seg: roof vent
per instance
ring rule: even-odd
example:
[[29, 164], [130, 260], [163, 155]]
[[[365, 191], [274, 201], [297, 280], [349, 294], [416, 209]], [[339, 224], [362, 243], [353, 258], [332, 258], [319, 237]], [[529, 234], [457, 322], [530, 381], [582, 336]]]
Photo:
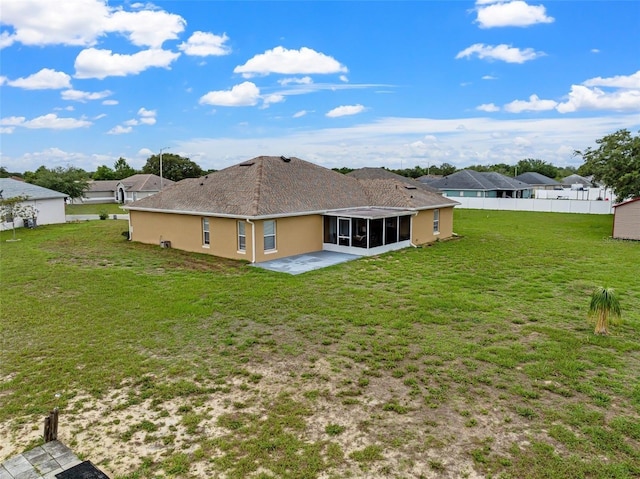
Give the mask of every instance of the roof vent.
[[286, 162], [287, 163], [291, 161], [291, 158], [283, 156], [281, 156], [282, 161]]
[[251, 166], [255, 163], [254, 162], [253, 160], [250, 160], [240, 163], [240, 166]]
[[414, 185], [405, 185], [405, 188], [410, 190], [414, 190], [418, 188]]

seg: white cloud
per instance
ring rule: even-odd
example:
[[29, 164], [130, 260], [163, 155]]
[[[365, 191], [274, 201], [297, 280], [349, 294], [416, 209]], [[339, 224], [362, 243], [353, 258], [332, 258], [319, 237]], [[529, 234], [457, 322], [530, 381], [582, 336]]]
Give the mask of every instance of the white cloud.
[[0, 133], [3, 134], [11, 134], [14, 132], [15, 128], [16, 127], [0, 127]]
[[493, 46], [477, 43], [461, 51], [456, 55], [455, 59], [459, 59], [476, 55], [479, 59], [500, 60], [509, 63], [523, 63], [545, 55], [545, 52], [536, 52], [531, 48], [521, 49], [513, 47], [509, 45], [503, 44]]
[[137, 126], [139, 123], [138, 119], [131, 119], [124, 122], [123, 123], [124, 125], [129, 126]]
[[594, 48], [590, 50], [590, 52], [596, 54], [600, 53], [600, 50], [596, 48]]
[[559, 104], [555, 101], [551, 100], [542, 100], [536, 95], [534, 94], [530, 96], [528, 101], [520, 100], [516, 100], [504, 105], [504, 110], [513, 113], [520, 113], [524, 111], [546, 111], [554, 109]]
[[202, 104], [224, 106], [252, 106], [256, 105], [260, 97], [260, 90], [253, 82], [244, 82], [231, 88], [231, 90], [219, 91], [211, 91], [200, 98], [199, 103]]
[[27, 121], [25, 117], [11, 117], [0, 119], [0, 125], [13, 127], [16, 126], [32, 129], [48, 129], [61, 130], [81, 128], [91, 126], [91, 122], [83, 119], [65, 118], [60, 118], [55, 114], [50, 113]]
[[333, 58], [309, 48], [303, 47], [299, 50], [289, 50], [281, 46], [278, 46], [271, 50], [267, 50], [264, 54], [259, 54], [250, 59], [243, 65], [236, 66], [233, 72], [242, 74], [246, 78], [250, 78], [257, 75], [267, 75], [272, 73], [283, 74], [320, 74], [345, 73], [349, 70]]
[[350, 81], [349, 80], [347, 76], [345, 75], [340, 75], [339, 78], [341, 81], [346, 83]]
[[640, 70], [635, 73], [628, 76], [622, 75], [606, 78], [598, 77], [587, 80], [582, 83], [582, 85], [590, 87], [608, 87], [632, 89], [640, 89]]
[[0, 86], [1, 86], [7, 83], [8, 79], [8, 78], [4, 76], [0, 76]]
[[191, 35], [187, 41], [180, 44], [178, 48], [187, 55], [194, 56], [221, 56], [231, 54], [231, 48], [225, 44], [229, 39], [226, 33], [220, 36], [210, 33], [200, 31], [196, 31]]
[[505, 2], [489, 2], [483, 1], [477, 2], [477, 17], [476, 21], [481, 28], [506, 27], [516, 26], [517, 27], [524, 27], [540, 23], [550, 23], [554, 22], [554, 18], [546, 15], [546, 8], [542, 5], [528, 5], [525, 1], [517, 0]]
[[110, 8], [105, 0], [65, 0], [61, 2], [54, 2], [50, 0], [2, 0], [2, 23], [13, 27], [14, 33], [3, 32], [0, 38], [0, 44], [5, 47], [15, 43], [34, 46], [53, 45], [93, 46], [101, 36], [111, 33], [124, 34], [132, 44], [154, 47], [160, 47], [165, 40], [177, 38], [177, 34], [184, 30], [185, 21], [180, 16], [162, 11], [151, 5], [145, 5], [143, 10], [128, 12], [120, 8]]
[[496, 80], [497, 78], [497, 77], [490, 75], [485, 75], [481, 78], [484, 80]]
[[557, 111], [561, 113], [568, 113], [585, 110], [593, 110], [640, 111], [640, 90], [629, 90], [623, 89], [615, 92], [609, 93], [597, 88], [591, 88], [581, 85], [572, 85], [567, 101], [557, 105]]
[[131, 12], [118, 10], [109, 15], [105, 22], [105, 30], [111, 32], [126, 33], [131, 43], [137, 46], [146, 46], [152, 49], [159, 49], [166, 40], [173, 40], [178, 38], [178, 34], [182, 32], [187, 22], [178, 15], [159, 10], [146, 10]]
[[492, 103], [487, 103], [489, 104], [482, 104], [476, 107], [476, 109], [480, 111], [491, 112], [495, 112], [500, 111], [500, 107], [499, 107]]
[[61, 96], [63, 100], [77, 101], [84, 103], [88, 101], [95, 100], [99, 100], [107, 97], [113, 94], [110, 90], [106, 90], [99, 92], [86, 92], [72, 89], [61, 92]]
[[46, 68], [43, 68], [38, 72], [27, 77], [21, 78], [11, 81], [7, 81], [7, 84], [11, 86], [31, 90], [59, 89], [72, 87], [70, 81], [71, 77], [65, 73]]
[[266, 108], [272, 104], [277, 103], [279, 103], [285, 101], [285, 96], [278, 94], [272, 94], [263, 97], [263, 108]]
[[119, 105], [118, 104], [120, 103], [116, 100], [106, 100], [102, 102], [102, 105], [109, 106]]
[[278, 83], [282, 86], [286, 86], [291, 84], [308, 85], [313, 83], [313, 81], [311, 77], [307, 76], [299, 78], [296, 77], [292, 78], [286, 78], [278, 80]]
[[308, 112], [306, 110], [302, 110], [297, 112], [293, 115], [293, 118], [299, 118], [305, 116]]
[[131, 126], [125, 127], [126, 126], [117, 125], [117, 126], [108, 131], [107, 134], [115, 135], [124, 134], [130, 133], [133, 129]]
[[115, 54], [110, 50], [102, 50], [91, 48], [80, 52], [75, 61], [76, 78], [94, 78], [103, 79], [110, 76], [120, 76], [135, 75], [151, 67], [156, 67], [169, 68], [170, 64], [180, 56], [181, 54], [159, 49], [141, 51], [131, 55]]
[[355, 105], [346, 105], [337, 107], [333, 109], [326, 113], [326, 117], [333, 118], [358, 114], [364, 111], [365, 107], [362, 105], [359, 104]]

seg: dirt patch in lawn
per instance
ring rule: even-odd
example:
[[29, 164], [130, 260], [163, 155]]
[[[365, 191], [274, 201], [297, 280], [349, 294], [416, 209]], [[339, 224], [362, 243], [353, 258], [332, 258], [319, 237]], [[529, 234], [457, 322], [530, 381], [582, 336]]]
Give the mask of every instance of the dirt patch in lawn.
[[[412, 396], [402, 379], [372, 376], [366, 384], [358, 383], [364, 371], [356, 367], [340, 371], [323, 359], [302, 363], [295, 359], [285, 359], [249, 366], [240, 374], [221, 379], [199, 381], [191, 391], [166, 399], [156, 392], [147, 396], [138, 382], [125, 383], [102, 399], [79, 394], [61, 408], [59, 438], [81, 456], [92, 461], [112, 477], [138, 473], [140, 477], [170, 476], [213, 477], [233, 472], [234, 448], [252, 449], [256, 436], [265, 435], [276, 441], [293, 434], [303, 444], [316, 446], [324, 463], [317, 477], [484, 477], [486, 464], [490, 457], [503, 457], [514, 444], [526, 446], [533, 434], [524, 420], [511, 414], [488, 397], [484, 402], [464, 403], [447, 403], [438, 407], [429, 407], [421, 396]], [[0, 458], [5, 459], [34, 444], [42, 434], [42, 418], [29, 417], [0, 424]], [[278, 458], [257, 465], [252, 474], [277, 475]], [[281, 430], [268, 429], [278, 414], [283, 417]], [[297, 415], [302, 419], [299, 427], [285, 419]], [[148, 377], [147, 385], [158, 380]]]

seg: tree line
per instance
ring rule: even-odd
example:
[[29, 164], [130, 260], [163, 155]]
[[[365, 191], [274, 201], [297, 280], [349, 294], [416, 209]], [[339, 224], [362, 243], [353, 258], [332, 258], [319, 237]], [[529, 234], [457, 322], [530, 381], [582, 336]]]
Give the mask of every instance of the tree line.
[[[611, 188], [619, 200], [640, 196], [640, 135], [633, 135], [625, 128], [595, 141], [598, 147], [575, 151], [574, 155], [582, 158], [585, 162], [579, 167], [557, 167], [543, 160], [532, 158], [526, 158], [513, 165], [502, 163], [491, 165], [475, 165], [464, 168], [479, 171], [494, 171], [511, 177], [528, 172], [536, 172], [553, 179], [560, 179], [573, 174], [589, 176]], [[18, 176], [23, 178], [28, 182], [67, 194], [71, 198], [81, 197], [88, 187], [89, 180], [120, 180], [138, 173], [160, 175], [160, 155], [151, 155], [140, 171], [132, 168], [122, 156], [114, 163], [113, 168], [101, 164], [93, 173], [74, 166], [50, 168], [41, 165], [35, 172], [28, 171], [23, 174], [8, 172], [5, 167], [0, 167], [0, 177]], [[162, 167], [163, 177], [174, 181], [201, 176], [216, 170], [206, 171], [190, 159], [176, 154], [167, 153], [162, 155]], [[418, 178], [425, 175], [447, 176], [459, 170], [448, 162], [439, 165], [388, 170], [406, 177]], [[346, 174], [354, 169], [347, 167], [333, 169]]]

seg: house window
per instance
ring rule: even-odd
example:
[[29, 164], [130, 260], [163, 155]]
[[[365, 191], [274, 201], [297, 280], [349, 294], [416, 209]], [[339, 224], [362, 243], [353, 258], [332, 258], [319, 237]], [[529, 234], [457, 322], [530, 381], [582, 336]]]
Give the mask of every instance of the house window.
[[264, 222], [263, 226], [264, 244], [264, 251], [276, 250], [276, 220], [268, 220]]
[[246, 251], [246, 242], [245, 227], [246, 223], [243, 221], [238, 221], [238, 250], [241, 251]]
[[438, 234], [439, 232], [439, 209], [435, 209], [434, 212], [433, 230], [434, 234]]
[[209, 219], [207, 218], [202, 218], [202, 228], [203, 242], [203, 246], [209, 246], [210, 244], [210, 232]]

